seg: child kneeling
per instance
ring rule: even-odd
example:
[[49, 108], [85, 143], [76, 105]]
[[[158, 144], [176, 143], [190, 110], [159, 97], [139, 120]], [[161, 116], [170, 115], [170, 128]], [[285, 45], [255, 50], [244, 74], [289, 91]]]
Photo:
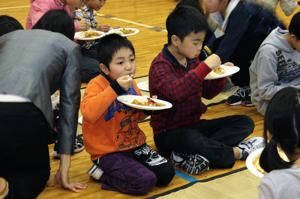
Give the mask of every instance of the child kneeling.
[[142, 95], [131, 77], [135, 74], [135, 52], [131, 42], [124, 37], [115, 34], [111, 34], [101, 38], [97, 47], [99, 66], [103, 73], [90, 81], [86, 89], [81, 105], [81, 109], [83, 117], [83, 131], [84, 141], [87, 152], [91, 154], [94, 165], [89, 172], [91, 176], [103, 183], [101, 188], [132, 194], [145, 194], [151, 190], [155, 185], [164, 186], [168, 184], [172, 179], [175, 173], [173, 165], [152, 149], [145, 143], [146, 139], [145, 135], [138, 126], [138, 120], [144, 119], [147, 116], [141, 111], [125, 106], [117, 100], [117, 96], [126, 94], [137, 95]]

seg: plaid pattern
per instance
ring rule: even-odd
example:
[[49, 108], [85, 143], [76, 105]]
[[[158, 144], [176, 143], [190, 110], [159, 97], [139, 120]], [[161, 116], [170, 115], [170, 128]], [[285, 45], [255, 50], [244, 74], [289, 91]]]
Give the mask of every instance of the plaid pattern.
[[153, 95], [157, 95], [158, 99], [162, 99], [170, 102], [174, 105], [171, 109], [165, 110], [151, 116], [151, 125], [154, 131], [154, 134], [171, 129], [173, 129], [181, 126], [195, 123], [199, 121], [201, 114], [206, 111], [206, 106], [201, 101], [201, 97], [211, 99], [221, 91], [225, 85], [226, 81], [226, 77], [218, 80], [204, 81], [205, 76], [212, 70], [203, 62], [200, 63], [198, 59], [188, 60], [188, 63], [186, 67], [180, 65], [173, 55], [169, 51], [166, 44], [162, 51], [154, 60], [151, 65], [149, 75], [149, 87], [151, 96]]

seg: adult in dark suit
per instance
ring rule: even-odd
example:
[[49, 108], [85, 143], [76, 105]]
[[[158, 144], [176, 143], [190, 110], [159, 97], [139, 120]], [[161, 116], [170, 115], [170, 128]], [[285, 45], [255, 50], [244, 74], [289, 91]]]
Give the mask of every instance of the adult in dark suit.
[[[3, 30], [0, 36], [0, 130], [1, 137], [0, 154], [0, 176], [5, 178], [9, 186], [8, 198], [36, 198], [40, 192], [44, 189], [50, 174], [49, 152], [48, 149], [49, 131], [53, 124], [53, 113], [51, 105], [51, 94], [60, 88], [60, 119], [59, 150], [61, 154], [60, 166], [56, 174], [56, 180], [62, 187], [75, 191], [87, 188], [85, 184], [69, 182], [68, 174], [71, 160], [70, 156], [73, 152], [73, 143], [75, 138], [80, 97], [80, 82], [79, 65], [81, 56], [79, 46], [61, 34], [42, 30], [18, 30], [5, 34]], [[0, 19], [0, 31], [6, 28], [7, 23], [1, 23]]]

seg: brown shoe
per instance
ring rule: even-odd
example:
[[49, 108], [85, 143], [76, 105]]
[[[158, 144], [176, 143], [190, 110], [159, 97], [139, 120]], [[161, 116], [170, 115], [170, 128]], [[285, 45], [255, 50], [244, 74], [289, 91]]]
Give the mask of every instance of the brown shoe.
[[4, 178], [0, 177], [0, 199], [2, 199], [7, 196], [9, 188], [8, 185], [8, 183]]

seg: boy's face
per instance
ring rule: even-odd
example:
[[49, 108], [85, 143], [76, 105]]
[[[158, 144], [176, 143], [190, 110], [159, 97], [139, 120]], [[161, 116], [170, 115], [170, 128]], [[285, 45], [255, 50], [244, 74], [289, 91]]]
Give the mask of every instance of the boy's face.
[[105, 72], [111, 79], [115, 80], [122, 76], [128, 75], [133, 76], [135, 73], [136, 68], [135, 61], [135, 57], [132, 51], [128, 48], [121, 48], [113, 55], [112, 60], [109, 66], [109, 70]]
[[107, 0], [87, 0], [86, 2], [87, 6], [91, 8], [92, 9], [96, 10], [97, 11], [101, 9], [104, 5], [106, 1]]
[[179, 53], [188, 58], [191, 59], [198, 57], [202, 48], [206, 33], [207, 32], [203, 31], [201, 32], [195, 33], [193, 32], [186, 36], [181, 42], [180, 38], [178, 42], [176, 45]]

